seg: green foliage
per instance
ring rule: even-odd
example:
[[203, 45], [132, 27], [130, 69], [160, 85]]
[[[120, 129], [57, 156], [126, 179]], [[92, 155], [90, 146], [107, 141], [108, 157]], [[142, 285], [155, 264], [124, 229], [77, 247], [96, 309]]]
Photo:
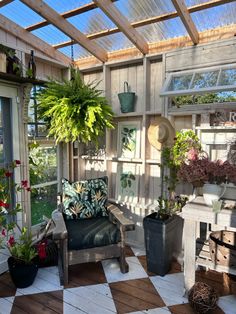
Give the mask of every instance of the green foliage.
[[136, 128], [132, 128], [130, 129], [126, 127], [124, 127], [122, 131], [122, 148], [125, 150], [134, 151], [136, 143], [135, 135], [136, 133]]
[[132, 185], [132, 181], [135, 181], [135, 177], [131, 171], [123, 173], [122, 172], [120, 179], [121, 183], [121, 187], [124, 189], [128, 187], [130, 188]]
[[113, 114], [112, 110], [105, 97], [101, 96], [101, 91], [96, 89], [97, 85], [92, 84], [85, 84], [82, 80], [78, 71], [75, 71], [73, 77], [70, 81], [64, 79], [63, 83], [52, 80], [47, 83], [45, 88], [38, 92], [37, 97], [39, 118], [44, 119], [47, 125], [49, 132], [48, 136], [53, 136], [56, 140], [56, 142], [73, 142], [77, 140], [85, 143], [92, 142], [98, 143], [98, 137], [104, 134], [105, 128], [113, 128], [112, 120]]
[[235, 92], [221, 92], [217, 93], [209, 93], [197, 95], [196, 95], [177, 96], [172, 98], [172, 104], [175, 106], [179, 107], [184, 105], [203, 104], [214, 103], [231, 102], [235, 102], [236, 100], [236, 96]]
[[173, 198], [165, 198], [160, 196], [158, 199], [158, 213], [157, 218], [163, 220], [167, 219], [174, 214], [180, 211], [187, 201], [188, 200], [187, 197], [181, 196], [176, 196]]
[[32, 263], [31, 262], [37, 255], [38, 254], [32, 244], [32, 238], [31, 234], [28, 233], [26, 228], [22, 228], [21, 234], [18, 240], [19, 241], [14, 241], [10, 247], [10, 251], [12, 256], [16, 259], [22, 261], [23, 261], [28, 264], [28, 263]]
[[183, 162], [186, 160], [186, 154], [192, 149], [193, 149], [199, 152], [201, 151], [201, 145], [199, 139], [193, 130], [186, 130], [188, 131], [184, 131], [176, 132], [176, 135], [175, 142], [171, 150], [172, 160], [171, 162], [175, 165], [178, 166]]

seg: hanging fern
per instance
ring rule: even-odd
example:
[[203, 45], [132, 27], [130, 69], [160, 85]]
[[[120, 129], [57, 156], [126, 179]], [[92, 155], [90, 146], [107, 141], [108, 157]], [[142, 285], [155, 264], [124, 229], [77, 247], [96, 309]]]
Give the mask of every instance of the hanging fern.
[[84, 83], [81, 78], [79, 72], [74, 70], [72, 81], [65, 80], [62, 82], [52, 80], [47, 83], [45, 88], [38, 92], [37, 97], [37, 109], [39, 116], [39, 118], [45, 121], [49, 131], [48, 136], [51, 136], [55, 138], [57, 142], [73, 142], [77, 140], [84, 143], [93, 142], [98, 143], [98, 137], [104, 134], [105, 128], [113, 128], [112, 120], [113, 116], [112, 110], [105, 97], [101, 96], [101, 91], [96, 89], [97, 85], [93, 83], [87, 84]]

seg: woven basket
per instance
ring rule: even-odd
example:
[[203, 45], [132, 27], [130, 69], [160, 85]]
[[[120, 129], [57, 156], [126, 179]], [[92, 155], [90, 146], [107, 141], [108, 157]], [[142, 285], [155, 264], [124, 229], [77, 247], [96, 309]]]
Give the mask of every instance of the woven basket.
[[223, 230], [219, 231], [211, 232], [209, 242], [210, 255], [213, 263], [229, 267], [235, 267], [236, 265], [236, 233], [231, 231], [228, 231]]
[[213, 310], [216, 308], [217, 304], [218, 297], [216, 291], [211, 287], [205, 283], [203, 282], [196, 282], [192, 288], [190, 290], [188, 295], [188, 299], [190, 304], [196, 312], [196, 313], [203, 314]]

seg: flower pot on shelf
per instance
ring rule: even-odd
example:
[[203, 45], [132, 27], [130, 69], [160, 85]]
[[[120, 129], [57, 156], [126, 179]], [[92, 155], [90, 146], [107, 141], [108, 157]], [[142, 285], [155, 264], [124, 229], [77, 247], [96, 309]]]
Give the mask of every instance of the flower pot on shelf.
[[8, 265], [11, 278], [13, 282], [17, 288], [25, 288], [33, 284], [35, 278], [37, 274], [38, 268], [38, 266], [32, 262], [33, 263], [27, 264], [23, 262], [20, 262], [12, 257], [8, 257]]
[[226, 186], [224, 185], [220, 185], [207, 183], [203, 185], [203, 197], [205, 202], [207, 206], [212, 206], [212, 202], [214, 201], [218, 201], [224, 194], [226, 189]]

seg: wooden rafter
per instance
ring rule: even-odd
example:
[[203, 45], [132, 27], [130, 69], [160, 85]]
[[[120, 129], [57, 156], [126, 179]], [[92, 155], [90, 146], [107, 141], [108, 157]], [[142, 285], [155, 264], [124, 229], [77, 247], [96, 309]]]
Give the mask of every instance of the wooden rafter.
[[[97, 5], [93, 2], [86, 4], [74, 9], [60, 14], [63, 18], [68, 18], [84, 13], [94, 9], [97, 8]], [[29, 26], [25, 28], [26, 30], [31, 31], [35, 30], [42, 27], [46, 26], [50, 24], [47, 20], [44, 20]], [[112, 0], [112, 2], [118, 1], [116, 0]], [[14, 1], [12, 0], [7, 0], [10, 1]]]
[[20, 0], [34, 11], [43, 17], [51, 23], [76, 42], [78, 43], [91, 53], [93, 55], [101, 61], [104, 62], [107, 60], [107, 52], [97, 44], [91, 41], [82, 33], [75, 27], [59, 14], [49, 6], [41, 0]]
[[148, 52], [148, 44], [142, 35], [140, 34], [134, 29], [125, 16], [120, 13], [120, 12], [113, 4], [110, 0], [94, 0], [95, 3], [118, 27], [129, 39], [143, 54], [147, 54]]
[[198, 44], [199, 40], [199, 35], [196, 27], [191, 17], [187, 7], [184, 2], [183, 0], [171, 0], [176, 9], [178, 14], [182, 21], [188, 33], [194, 44]]
[[[178, 17], [178, 13], [176, 12], [172, 12], [168, 13], [142, 20], [130, 23], [135, 28], [160, 22], [164, 21]], [[210, 1], [192, 6], [188, 8], [189, 13], [199, 12], [200, 11], [218, 6], [235, 1], [236, 0], [213, 0], [215, 1]], [[114, 28], [106, 30], [105, 30], [87, 35], [88, 40], [89, 39], [94, 39], [99, 38], [120, 32], [120, 28]], [[64, 47], [71, 45], [71, 41], [65, 41], [65, 42], [54, 45], [52, 46], [58, 49]]]
[[12, 0], [1, 0], [0, 3], [0, 8], [14, 1]]
[[72, 61], [68, 57], [58, 51], [50, 45], [45, 42], [36, 36], [26, 31], [26, 30], [10, 20], [4, 16], [0, 14], [0, 28], [9, 33], [13, 35], [26, 43], [32, 47], [40, 51], [51, 58], [61, 62], [65, 65], [67, 65]]

